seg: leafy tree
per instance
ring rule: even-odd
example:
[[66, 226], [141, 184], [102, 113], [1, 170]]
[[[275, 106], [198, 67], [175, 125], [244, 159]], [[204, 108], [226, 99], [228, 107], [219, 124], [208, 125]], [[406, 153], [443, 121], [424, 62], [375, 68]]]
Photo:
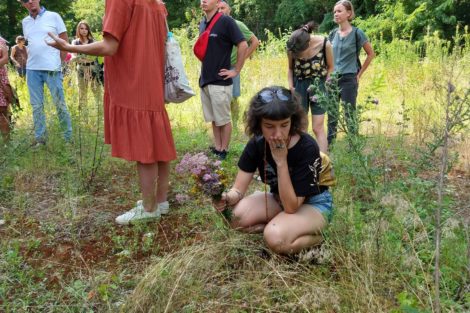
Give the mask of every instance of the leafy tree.
[[[0, 3], [0, 34], [6, 38], [11, 43], [13, 43], [16, 36], [22, 34], [22, 27], [21, 22], [23, 18], [27, 16], [27, 10], [16, 0], [2, 0]], [[63, 18], [68, 30], [71, 28], [74, 15], [70, 5], [73, 0], [42, 0], [41, 4], [49, 10], [59, 13]]]
[[175, 0], [165, 2], [167, 8], [168, 14], [168, 23], [170, 28], [180, 28], [193, 20], [199, 20], [202, 15], [202, 10], [198, 7], [200, 7], [200, 0]]
[[459, 1], [451, 0], [426, 0], [416, 1], [402, 0], [400, 1], [380, 0], [377, 9], [379, 14], [360, 19], [359, 23], [361, 27], [367, 31], [369, 35], [376, 36], [381, 36], [388, 41], [395, 37], [402, 38], [407, 38], [414, 37], [420, 40], [426, 33], [429, 26], [430, 32], [439, 31], [443, 34], [445, 38], [449, 38], [454, 34], [456, 25], [469, 25], [470, 0], [463, 0]]
[[79, 21], [84, 20], [89, 24], [91, 29], [93, 33], [101, 32], [102, 28], [102, 21], [104, 14], [104, 0], [76, 0], [73, 4], [72, 8], [74, 12], [77, 19], [74, 24], [78, 24]]

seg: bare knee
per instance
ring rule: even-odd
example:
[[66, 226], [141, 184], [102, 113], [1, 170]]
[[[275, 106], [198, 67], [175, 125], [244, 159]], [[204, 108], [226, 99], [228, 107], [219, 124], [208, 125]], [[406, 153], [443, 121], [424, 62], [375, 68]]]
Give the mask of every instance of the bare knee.
[[280, 227], [275, 224], [270, 223], [265, 227], [264, 232], [264, 239], [268, 247], [274, 252], [280, 254], [288, 254], [292, 253], [291, 243], [287, 240], [287, 233]]
[[318, 135], [325, 134], [324, 125], [322, 124], [313, 124], [312, 127], [313, 131], [318, 138]]
[[237, 229], [241, 229], [246, 227], [246, 226], [243, 220], [243, 214], [241, 214], [240, 210], [233, 209], [231, 216], [231, 220], [230, 223], [232, 228]]
[[238, 230], [247, 232], [251, 232], [251, 228], [255, 225], [256, 225], [256, 222], [252, 220], [249, 215], [249, 211], [244, 207], [242, 206], [238, 206], [232, 211], [231, 222], [231, 227]]

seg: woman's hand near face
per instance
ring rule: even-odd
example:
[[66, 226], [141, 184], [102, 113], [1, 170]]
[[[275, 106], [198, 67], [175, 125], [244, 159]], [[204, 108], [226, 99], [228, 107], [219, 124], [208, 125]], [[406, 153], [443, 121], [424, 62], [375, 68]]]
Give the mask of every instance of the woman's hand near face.
[[282, 138], [276, 137], [271, 137], [266, 139], [270, 147], [271, 151], [271, 153], [275, 162], [278, 167], [280, 166], [287, 165], [288, 144], [287, 140]]

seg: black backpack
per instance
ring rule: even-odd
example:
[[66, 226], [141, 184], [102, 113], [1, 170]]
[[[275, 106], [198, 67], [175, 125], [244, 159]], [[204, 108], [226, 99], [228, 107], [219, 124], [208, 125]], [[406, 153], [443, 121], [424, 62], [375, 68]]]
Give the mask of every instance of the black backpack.
[[[358, 33], [358, 29], [357, 28], [353, 26], [353, 31], [355, 32], [355, 36], [356, 54], [356, 60], [358, 68], [358, 73], [362, 67], [362, 64], [359, 57], [360, 55], [361, 48], [359, 45]], [[338, 29], [337, 27], [330, 32], [328, 36], [328, 40], [329, 40], [331, 44], [337, 33]]]

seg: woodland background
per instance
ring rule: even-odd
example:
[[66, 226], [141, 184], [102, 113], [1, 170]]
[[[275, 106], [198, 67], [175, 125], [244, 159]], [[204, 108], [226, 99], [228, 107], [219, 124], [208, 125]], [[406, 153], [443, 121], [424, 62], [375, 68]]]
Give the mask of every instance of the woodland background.
[[[470, 0], [367, 0], [353, 2], [357, 16], [356, 23], [367, 31], [368, 35], [374, 37], [382, 36], [387, 42], [393, 38], [422, 39], [427, 30], [432, 32], [439, 31], [444, 38], [450, 38], [453, 34], [457, 25], [463, 26], [470, 24]], [[276, 34], [281, 30], [295, 27], [311, 19], [320, 24], [319, 32], [327, 32], [334, 27], [332, 19], [332, 9], [337, 0], [284, 0], [280, 1], [260, 0], [233, 0], [229, 2], [233, 8], [232, 16], [243, 21], [262, 39], [266, 39], [265, 28]], [[100, 32], [104, 5], [104, 0], [41, 0], [44, 6], [61, 14], [68, 27], [70, 36], [73, 34], [77, 21], [84, 19], [90, 22], [92, 29], [96, 32]], [[0, 34], [9, 40], [13, 42], [15, 36], [21, 33], [21, 21], [27, 11], [15, 0], [2, 0], [0, 4]], [[198, 0], [170, 0], [165, 2], [169, 13], [169, 20], [170, 28], [181, 28], [195, 20], [199, 20], [201, 16]]]

